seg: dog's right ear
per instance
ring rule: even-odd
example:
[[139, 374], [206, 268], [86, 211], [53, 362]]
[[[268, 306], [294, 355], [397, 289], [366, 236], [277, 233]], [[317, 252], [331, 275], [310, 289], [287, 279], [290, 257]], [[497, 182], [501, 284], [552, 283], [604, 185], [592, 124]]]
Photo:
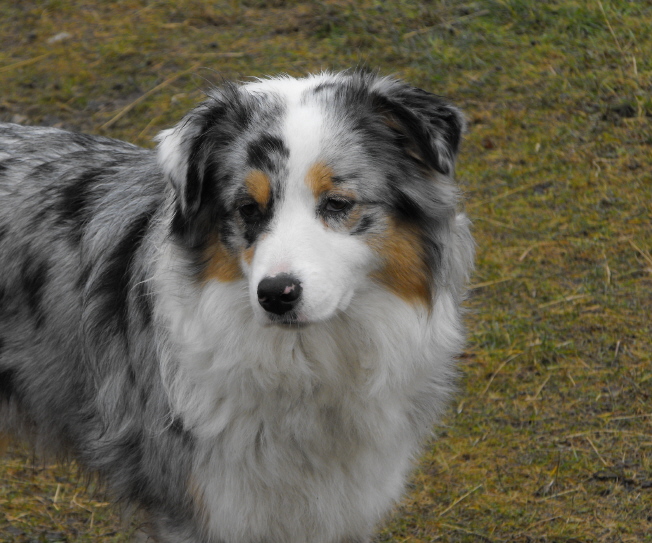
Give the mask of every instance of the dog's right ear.
[[196, 213], [200, 206], [204, 172], [200, 170], [206, 160], [199, 160], [203, 127], [190, 115], [175, 127], [163, 131], [157, 135], [155, 139], [158, 143], [157, 154], [159, 164], [175, 192], [182, 214], [187, 217]]
[[212, 89], [207, 94], [207, 100], [192, 111], [175, 127], [161, 132], [155, 139], [158, 143], [158, 162], [175, 192], [181, 213], [186, 218], [192, 217], [199, 209], [207, 189], [212, 189], [204, 185], [211, 182], [206, 178], [216, 165], [218, 149], [222, 149], [226, 146], [244, 130], [249, 120], [250, 108], [250, 97], [236, 84], [225, 82], [221, 87]]

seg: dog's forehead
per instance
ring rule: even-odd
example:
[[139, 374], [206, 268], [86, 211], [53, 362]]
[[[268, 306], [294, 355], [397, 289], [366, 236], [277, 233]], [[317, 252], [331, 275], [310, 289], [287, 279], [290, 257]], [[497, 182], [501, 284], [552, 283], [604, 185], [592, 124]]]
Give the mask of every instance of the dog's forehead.
[[256, 182], [255, 192], [259, 193], [277, 189], [285, 191], [307, 187], [314, 193], [323, 191], [315, 189], [317, 184], [323, 189], [327, 180], [360, 179], [368, 168], [369, 158], [351, 125], [358, 112], [350, 109], [352, 104], [345, 105], [338, 98], [338, 90], [345, 89], [346, 81], [332, 76], [324, 75], [301, 79], [285, 78], [257, 81], [244, 86], [245, 91], [266, 100], [270, 98], [282, 107], [277, 108], [275, 116], [247, 144], [247, 166], [255, 175], [247, 175], [247, 182], [252, 187], [252, 180]]

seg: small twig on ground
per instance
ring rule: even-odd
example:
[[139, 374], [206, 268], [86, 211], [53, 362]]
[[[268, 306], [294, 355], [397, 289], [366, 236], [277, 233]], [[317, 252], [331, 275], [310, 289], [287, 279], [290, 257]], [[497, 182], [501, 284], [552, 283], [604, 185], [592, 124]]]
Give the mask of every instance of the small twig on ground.
[[202, 53], [200, 56], [203, 58], [241, 58], [247, 56], [247, 52], [210, 52], [208, 53]]
[[524, 531], [527, 531], [538, 525], [547, 523], [564, 517], [560, 516], [555, 516], [549, 518], [540, 520], [533, 523], [526, 527]]
[[539, 309], [545, 308], [563, 303], [570, 302], [578, 300], [587, 298], [591, 298], [591, 295], [585, 294], [578, 295], [573, 295], [565, 297], [561, 299], [548, 302], [537, 305]]
[[467, 203], [466, 209], [473, 209], [480, 206], [497, 201], [517, 193], [525, 191], [531, 188], [540, 183], [540, 179], [536, 181], [528, 184], [505, 192], [488, 199], [468, 204]]
[[138, 135], [134, 140], [134, 142], [137, 142], [141, 140], [145, 135], [150, 128], [164, 116], [162, 115], [157, 115], [159, 116], [154, 116]]
[[539, 387], [536, 392], [534, 396], [526, 398], [526, 401], [533, 401], [537, 400], [539, 396], [543, 389], [551, 378], [552, 374], [549, 374], [544, 381]]
[[596, 429], [591, 431], [581, 432], [564, 436], [564, 439], [570, 439], [582, 437], [586, 438], [588, 435], [605, 433], [608, 434], [616, 434], [632, 436], [644, 438], [649, 438], [651, 434], [632, 431], [617, 429], [613, 430], [605, 429]]
[[620, 53], [624, 55], [624, 52], [616, 35], [611, 25], [603, 6], [601, 0], [596, 0], [599, 6], [604, 18], [608, 28], [613, 38]]
[[507, 363], [513, 360], [522, 354], [522, 352], [519, 352], [505, 359], [497, 369], [491, 376], [488, 383], [483, 391], [481, 392], [480, 397], [485, 395], [489, 389], [494, 379]]
[[76, 499], [79, 493], [78, 491], [72, 498], [70, 502], [71, 507], [72, 506], [76, 506], [90, 513], [94, 512], [93, 511], [92, 509], [80, 503]]
[[619, 339], [616, 344], [614, 357], [613, 362], [617, 362], [616, 361], [620, 352], [621, 342], [621, 340]]
[[442, 517], [451, 510], [458, 504], [483, 486], [483, 484], [481, 484], [469, 491], [459, 498], [448, 507], [441, 512], [440, 512], [438, 516]]
[[549, 500], [562, 496], [580, 491], [580, 489], [576, 488], [572, 489], [561, 492], [540, 498], [542, 501]]
[[506, 223], [498, 220], [492, 219], [485, 217], [475, 217], [474, 220], [476, 222], [480, 221], [488, 223], [498, 227], [505, 228], [516, 231], [520, 231], [520, 228]]
[[100, 131], [109, 128], [140, 103], [156, 92], [169, 85], [178, 79], [198, 69], [202, 65], [199, 63], [186, 70], [180, 72], [170, 77], [158, 85], [154, 87], [126, 106], [121, 110], [111, 119], [102, 125], [100, 127]]
[[61, 484], [58, 483], [57, 486], [54, 497], [53, 496], [52, 502], [53, 506], [58, 510], [57, 501], [58, 503], [61, 488]]
[[588, 436], [584, 436], [604, 466], [609, 467], [609, 465], [602, 456], [597, 449], [590, 438]]
[[652, 267], [652, 256], [648, 253], [639, 247], [633, 240], [629, 239], [628, 240], [628, 241], [633, 248], [639, 253], [648, 264]]
[[448, 21], [444, 21], [435, 25], [430, 26], [415, 30], [404, 34], [402, 37], [405, 40], [410, 39], [418, 35], [430, 32], [439, 27], [446, 28], [473, 18], [482, 16], [488, 14], [489, 10], [484, 9], [473, 13], [461, 16], [455, 19]]
[[604, 257], [605, 263], [604, 261], [605, 275], [606, 275], [605, 279], [605, 283], [607, 287], [611, 285], [611, 276], [612, 276], [611, 272], [606, 255], [606, 253], [604, 253]]
[[496, 280], [489, 281], [473, 284], [469, 286], [469, 290], [473, 290], [486, 287], [491, 286], [505, 282], [510, 281], [516, 278], [516, 276], [511, 276], [513, 277], [509, 277]]
[[42, 55], [26, 60], [2, 67], [0, 67], [0, 73], [1, 73], [32, 64], [44, 59], [53, 53], [49, 52]]
[[486, 543], [493, 543], [493, 540], [487, 536], [458, 526], [446, 523], [442, 523], [441, 526], [457, 531], [467, 534], [472, 535], [478, 538], [482, 541]]
[[622, 420], [626, 420], [642, 418], [647, 418], [652, 417], [652, 413], [648, 414], [636, 415], [628, 416], [612, 417], [606, 422], [608, 423], [613, 421]]

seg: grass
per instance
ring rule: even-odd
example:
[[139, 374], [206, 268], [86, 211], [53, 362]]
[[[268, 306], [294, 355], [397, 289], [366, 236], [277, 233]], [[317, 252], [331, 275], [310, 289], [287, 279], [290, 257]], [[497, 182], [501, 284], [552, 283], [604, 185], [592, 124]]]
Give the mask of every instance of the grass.
[[[224, 78], [342, 68], [364, 63], [455, 100], [466, 111], [470, 126], [460, 158], [458, 174], [475, 227], [479, 253], [468, 315], [469, 344], [460, 364], [463, 377], [457, 401], [421, 461], [406, 496], [379, 533], [376, 542], [652, 542], [652, 32], [652, 3], [648, 0], [520, 0], [436, 1], [326, 0], [136, 1], [46, 0], [4, 4], [0, 42], [0, 119], [62, 126], [113, 136], [148, 146], [158, 130], [169, 126], [202, 97], [201, 89]], [[72, 468], [43, 466], [16, 445], [0, 465], [0, 540], [9, 542], [56, 541], [128, 541], [116, 512], [92, 491], [85, 493]]]

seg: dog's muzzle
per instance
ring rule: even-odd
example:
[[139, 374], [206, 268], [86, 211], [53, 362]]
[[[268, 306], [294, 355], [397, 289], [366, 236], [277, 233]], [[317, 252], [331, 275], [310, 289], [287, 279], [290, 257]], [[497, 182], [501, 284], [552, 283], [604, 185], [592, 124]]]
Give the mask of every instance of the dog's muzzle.
[[275, 276], [262, 279], [258, 285], [257, 294], [259, 304], [268, 312], [277, 315], [284, 315], [292, 310], [296, 308], [301, 298], [302, 288], [300, 281], [295, 277], [289, 274], [282, 273]]

